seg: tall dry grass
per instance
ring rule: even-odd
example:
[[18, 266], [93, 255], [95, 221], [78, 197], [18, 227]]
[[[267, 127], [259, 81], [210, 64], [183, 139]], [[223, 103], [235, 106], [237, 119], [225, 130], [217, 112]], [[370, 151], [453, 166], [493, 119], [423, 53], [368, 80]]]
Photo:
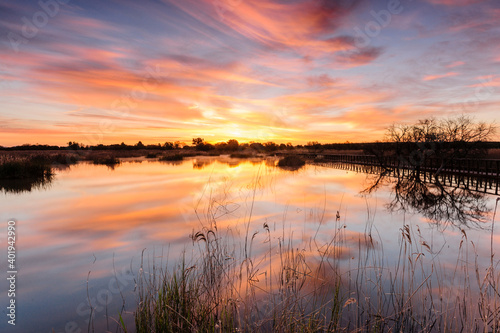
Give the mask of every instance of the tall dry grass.
[[[500, 328], [500, 277], [496, 269], [499, 263], [493, 251], [494, 227], [492, 222], [490, 262], [488, 266], [481, 266], [475, 242], [468, 239], [467, 231], [462, 230], [461, 242], [449, 245], [456, 254], [456, 263], [451, 268], [440, 260], [441, 248], [435, 248], [423, 238], [419, 228], [403, 224], [399, 234], [399, 253], [389, 255], [384, 252], [382, 239], [373, 228], [373, 221], [367, 223], [366, 233], [358, 240], [356, 256], [346, 258], [342, 251], [351, 244], [347, 241], [346, 226], [338, 217], [329, 227], [335, 231], [330, 240], [322, 243], [316, 235], [305, 242], [298, 240], [291, 230], [285, 227], [285, 217], [281, 229], [264, 223], [260, 231], [250, 234], [247, 226], [242, 239], [234, 229], [218, 230], [216, 214], [206, 214], [209, 218], [203, 228], [192, 235], [194, 256], [184, 254], [174, 269], [148, 261], [142, 263], [138, 280], [138, 305], [135, 314], [136, 331], [141, 332], [497, 332]], [[258, 241], [256, 235], [261, 233]]]

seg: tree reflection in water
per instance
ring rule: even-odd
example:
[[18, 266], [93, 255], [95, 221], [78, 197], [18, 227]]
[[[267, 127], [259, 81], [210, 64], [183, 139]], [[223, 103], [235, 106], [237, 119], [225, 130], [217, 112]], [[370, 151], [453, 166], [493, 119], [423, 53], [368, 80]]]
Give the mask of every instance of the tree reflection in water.
[[477, 227], [482, 228], [484, 223], [488, 221], [487, 217], [491, 210], [488, 206], [487, 196], [483, 193], [475, 191], [469, 187], [457, 184], [453, 185], [449, 184], [445, 185], [442, 179], [446, 178], [420, 172], [416, 170], [385, 170], [376, 176], [372, 184], [362, 192], [368, 194], [376, 191], [380, 186], [387, 185], [392, 187], [393, 198], [391, 202], [386, 205], [390, 212], [403, 211], [420, 214], [432, 222], [441, 226], [449, 224], [459, 227]]

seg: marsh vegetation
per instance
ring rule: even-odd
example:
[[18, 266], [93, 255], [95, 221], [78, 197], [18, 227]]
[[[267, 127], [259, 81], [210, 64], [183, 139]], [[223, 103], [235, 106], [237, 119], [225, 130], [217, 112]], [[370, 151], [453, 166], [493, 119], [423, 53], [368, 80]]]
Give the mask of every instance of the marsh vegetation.
[[284, 157], [278, 161], [277, 166], [283, 168], [287, 168], [291, 169], [296, 170], [300, 168], [306, 164], [306, 163], [301, 157], [294, 155], [289, 155]]
[[[497, 272], [498, 260], [492, 251], [489, 265], [481, 266], [475, 258], [479, 255], [464, 228], [460, 242], [448, 245], [456, 255], [454, 268], [450, 270], [440, 261], [439, 254], [441, 250], [433, 245], [432, 241], [424, 238], [419, 229], [403, 224], [399, 231], [399, 252], [388, 257], [384, 252], [383, 241], [372, 226], [368, 224], [365, 232], [353, 242], [347, 231], [348, 225], [338, 217], [332, 225], [317, 228], [315, 237], [301, 241], [294, 234], [287, 232], [287, 220], [281, 221], [285, 225], [271, 227], [265, 222], [259, 231], [238, 237], [239, 232], [233, 228], [219, 230], [217, 218], [205, 222], [207, 226], [192, 235], [194, 252], [188, 248], [173, 269], [167, 269], [156, 261], [143, 258], [139, 273], [138, 305], [135, 314], [135, 329], [139, 332], [398, 332], [493, 332], [500, 329], [500, 296], [497, 291], [500, 283], [500, 276]], [[324, 229], [334, 230], [331, 240], [324, 242], [318, 236]], [[345, 251], [354, 245], [357, 249], [353, 254]], [[217, 216], [215, 211], [204, 216]], [[198, 253], [191, 258], [186, 253]], [[268, 248], [259, 252], [256, 247]]]

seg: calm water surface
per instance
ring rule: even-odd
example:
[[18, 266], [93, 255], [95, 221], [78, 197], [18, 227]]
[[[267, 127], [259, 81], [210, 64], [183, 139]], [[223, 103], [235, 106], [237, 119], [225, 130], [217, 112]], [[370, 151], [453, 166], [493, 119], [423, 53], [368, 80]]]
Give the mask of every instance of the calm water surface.
[[[400, 229], [406, 224], [421, 232], [420, 242], [427, 244], [443, 266], [453, 268], [464, 229], [469, 240], [477, 245], [478, 260], [488, 262], [490, 253], [490, 225], [486, 222], [467, 226], [434, 221], [418, 210], [389, 212], [386, 205], [394, 200], [394, 189], [389, 182], [369, 194], [359, 193], [373, 183], [375, 176], [323, 166], [308, 165], [297, 172], [274, 168], [275, 160], [239, 160], [221, 157], [203, 157], [172, 163], [145, 160], [125, 161], [113, 170], [107, 167], [82, 163], [60, 171], [52, 182], [44, 188], [22, 193], [0, 193], [0, 221], [5, 232], [9, 218], [17, 220], [17, 315], [15, 328], [7, 324], [6, 307], [8, 286], [5, 279], [1, 280], [2, 317], [0, 331], [27, 332], [84, 332], [88, 331], [91, 303], [95, 320], [92, 324], [96, 331], [115, 331], [118, 315], [121, 311], [129, 327], [133, 328], [133, 312], [136, 306], [135, 283], [142, 256], [145, 261], [163, 265], [171, 265], [180, 258], [183, 252], [193, 252], [192, 234], [214, 219], [220, 231], [230, 229], [235, 239], [244, 239], [246, 234], [254, 235], [252, 251], [258, 256], [266, 238], [263, 228], [265, 222], [274, 233], [286, 232], [292, 236], [296, 248], [306, 249], [311, 242], [329, 242], [339, 227], [345, 229], [346, 241], [340, 255], [346, 263], [355, 262], [366, 232], [371, 232], [375, 241], [371, 246], [389, 264], [399, 253]], [[486, 206], [485, 219], [490, 221], [496, 198], [487, 196], [481, 199]], [[6, 276], [6, 239], [2, 237], [2, 270]], [[494, 251], [500, 254], [499, 235], [494, 233]]]

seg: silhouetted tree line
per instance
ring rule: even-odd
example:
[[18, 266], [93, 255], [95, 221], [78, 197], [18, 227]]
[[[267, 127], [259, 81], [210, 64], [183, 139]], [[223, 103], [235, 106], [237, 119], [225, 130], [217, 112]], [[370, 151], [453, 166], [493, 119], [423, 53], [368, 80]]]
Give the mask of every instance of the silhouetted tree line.
[[212, 151], [214, 150], [219, 151], [234, 152], [244, 150], [249, 148], [254, 150], [258, 152], [271, 152], [279, 150], [291, 150], [297, 148], [302, 148], [303, 146], [294, 146], [290, 143], [284, 144], [277, 144], [273, 142], [269, 142], [261, 143], [257, 142], [241, 143], [234, 139], [229, 140], [226, 142], [219, 142], [215, 144], [208, 143], [202, 138], [193, 138], [192, 141], [193, 146], [196, 150], [203, 151]]
[[43, 145], [37, 144], [35, 145], [25, 144], [23, 145], [10, 147], [6, 147], [0, 146], [0, 150], [41, 150], [39, 151], [48, 150], [54, 150], [65, 149], [64, 147], [49, 145]]
[[124, 143], [107, 145], [101, 144], [91, 146], [72, 141], [68, 142], [65, 147], [46, 145], [31, 145], [27, 144], [8, 148], [0, 146], [0, 150], [130, 150], [159, 150], [192, 149], [207, 152], [211, 151], [228, 152], [232, 153], [250, 148], [258, 152], [270, 152], [305, 148], [311, 151], [320, 152], [326, 150], [360, 150], [367, 154], [383, 157], [389, 155], [396, 156], [418, 162], [431, 154], [443, 158], [443, 166], [447, 160], [480, 155], [489, 149], [500, 148], [500, 142], [489, 141], [497, 129], [494, 125], [481, 122], [475, 122], [471, 117], [465, 116], [458, 117], [438, 120], [434, 118], [421, 120], [414, 124], [408, 125], [402, 124], [390, 126], [387, 130], [386, 140], [382, 142], [356, 143], [330, 143], [322, 144], [317, 141], [310, 141], [305, 146], [270, 142], [261, 143], [257, 142], [241, 143], [234, 139], [213, 144], [206, 142], [204, 138], [198, 137], [192, 139], [192, 146], [179, 141], [145, 145], [140, 141], [133, 145], [128, 145]]
[[[260, 152], [271, 152], [279, 150], [290, 150], [304, 148], [315, 151], [332, 150], [362, 150], [370, 155], [372, 150], [383, 151], [394, 151], [399, 148], [406, 150], [414, 150], [419, 148], [417, 142], [404, 142], [406, 143], [386, 142], [350, 143], [326, 143], [310, 142], [305, 145], [297, 145], [269, 142], [262, 143], [258, 142], [240, 143], [233, 139], [226, 142], [221, 142], [213, 144], [205, 142], [203, 138], [201, 142], [190, 146], [180, 142], [169, 142], [145, 145], [140, 141], [134, 145], [129, 145], [124, 143], [107, 145], [101, 144], [91, 146], [82, 144], [76, 142], [72, 142], [66, 146], [46, 145], [37, 144], [33, 145], [29, 144], [25, 144], [11, 147], [6, 147], [0, 146], [0, 150], [62, 150], [136, 150], [140, 149], [157, 150], [192, 149], [194, 148], [200, 151], [222, 150], [227, 151], [236, 151], [250, 148]], [[468, 142], [459, 141], [455, 142], [443, 142], [439, 145], [444, 149], [458, 148], [491, 149], [500, 149], [500, 142], [495, 141], [473, 142]]]

